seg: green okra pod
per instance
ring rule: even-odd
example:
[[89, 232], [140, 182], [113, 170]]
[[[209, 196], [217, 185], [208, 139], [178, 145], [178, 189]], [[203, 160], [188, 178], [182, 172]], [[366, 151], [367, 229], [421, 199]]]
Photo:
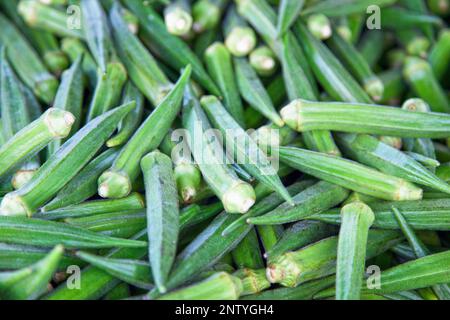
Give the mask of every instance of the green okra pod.
[[128, 195], [131, 191], [132, 184], [136, 179], [140, 173], [139, 162], [144, 155], [158, 147], [172, 124], [180, 109], [183, 92], [190, 78], [191, 70], [189, 65], [183, 73], [174, 87], [151, 114], [147, 118], [141, 125], [124, 147], [123, 147], [110, 168], [101, 175], [98, 180], [98, 191], [99, 195], [105, 198], [120, 198]]
[[133, 248], [144, 247], [148, 244], [143, 241], [139, 241], [109, 237], [66, 224], [58, 222], [35, 219], [30, 219], [22, 217], [2, 217], [0, 220], [0, 241], [13, 244], [20, 244], [27, 245], [31, 243], [34, 245], [44, 247], [51, 247], [60, 244], [67, 248], [98, 248], [121, 247], [128, 247]]
[[344, 206], [341, 211], [342, 221], [339, 234], [337, 253], [336, 276], [336, 300], [360, 300], [360, 291], [363, 280], [365, 266], [366, 250], [369, 229], [374, 220], [374, 214], [370, 208], [365, 204], [361, 202], [356, 202]]
[[189, 206], [182, 209], [180, 213], [180, 228], [184, 229], [189, 227], [194, 226], [200, 223], [208, 220], [223, 211], [223, 207], [221, 203], [217, 202], [209, 205], [200, 206], [195, 204]]
[[226, 47], [221, 43], [215, 42], [205, 50], [205, 60], [209, 74], [218, 85], [222, 93], [224, 104], [231, 116], [242, 126], [244, 125], [244, 113], [241, 99], [235, 78], [231, 56]]
[[171, 159], [157, 150], [145, 156], [141, 161], [141, 166], [144, 178], [146, 189], [146, 202], [151, 205], [147, 205], [147, 213], [149, 244], [149, 259], [154, 279], [159, 290], [162, 294], [166, 291], [165, 287], [176, 253], [179, 230], [179, 208], [177, 188], [173, 172]]
[[[279, 283], [284, 286], [289, 287], [294, 287], [305, 282], [334, 274], [336, 271], [336, 262], [338, 251], [338, 237], [330, 237], [310, 245], [297, 251], [285, 253], [270, 262], [266, 270], [268, 279], [271, 283]], [[366, 259], [379, 255], [402, 241], [402, 236], [398, 232], [379, 230], [373, 230], [369, 232], [367, 244]]]
[[357, 47], [357, 48], [360, 53], [364, 58], [371, 68], [375, 68], [374, 67], [380, 59], [383, 54], [384, 50], [384, 45], [379, 45], [384, 42], [385, 38], [385, 33], [381, 32], [381, 30], [373, 30], [364, 34]]
[[162, 52], [165, 52], [160, 58], [173, 68], [177, 70], [186, 67], [189, 63], [192, 67], [193, 79], [212, 94], [220, 96], [220, 90], [207, 73], [204, 68], [200, 60], [182, 40], [171, 34], [167, 31], [163, 21], [150, 5], [139, 1], [131, 1], [126, 4], [134, 14], [138, 17], [144, 38], [146, 38]]
[[261, 269], [253, 270], [248, 268], [244, 268], [233, 273], [233, 276], [240, 278], [242, 283], [243, 289], [240, 295], [241, 297], [259, 293], [270, 287], [270, 284], [265, 275], [265, 269]]
[[438, 80], [442, 79], [448, 69], [449, 65], [450, 55], [450, 29], [445, 29], [441, 31], [438, 39], [431, 49], [428, 59], [435, 75]]
[[285, 124], [278, 114], [273, 105], [271, 100], [257, 75], [245, 58], [234, 58], [234, 63], [236, 70], [236, 77], [238, 86], [243, 99], [251, 105], [251, 106], [280, 127]]
[[237, 12], [235, 5], [231, 5], [228, 9], [224, 22], [224, 28], [225, 44], [227, 48], [233, 56], [242, 57], [247, 55], [253, 50], [256, 45], [257, 38], [255, 32]]
[[20, 270], [6, 273], [0, 273], [0, 298], [7, 300], [32, 300], [36, 299], [47, 290], [47, 286], [53, 274], [56, 270], [64, 250], [62, 246], [58, 245], [45, 257], [43, 259], [28, 267]]
[[298, 17], [305, 3], [305, 0], [281, 0], [279, 7], [278, 19], [277, 28], [278, 35], [283, 35], [292, 25]]
[[236, 163], [240, 165], [260, 182], [281, 195], [287, 202], [292, 204], [292, 200], [289, 194], [283, 185], [275, 169], [267, 156], [264, 152], [227, 112], [223, 106], [217, 98], [213, 96], [204, 96], [201, 100], [201, 105], [206, 112], [213, 125], [220, 130], [228, 151], [232, 147], [231, 152]]
[[179, 36], [184, 36], [188, 34], [191, 30], [193, 22], [193, 19], [189, 0], [176, 0], [167, 5], [164, 10], [164, 18], [165, 24], [169, 33]]
[[259, 269], [264, 267], [263, 257], [262, 257], [257, 234], [255, 229], [253, 227], [251, 230], [231, 252], [233, 259], [234, 265], [239, 269], [246, 268], [255, 269]]
[[427, 3], [429, 8], [431, 12], [440, 16], [447, 16], [450, 12], [450, 4], [449, 0], [428, 0]]
[[293, 197], [294, 206], [287, 203], [282, 204], [271, 211], [261, 216], [248, 218], [246, 223], [261, 225], [281, 224], [298, 221], [302, 219], [306, 219], [310, 216], [333, 207], [337, 205], [347, 198], [348, 194], [348, 191], [341, 187], [324, 181], [322, 181], [306, 189]]
[[88, 80], [90, 89], [95, 88], [97, 81], [97, 66], [92, 56], [85, 46], [81, 40], [74, 38], [69, 37], [61, 39], [61, 48], [65, 54], [69, 57], [72, 63], [76, 61], [79, 56], [83, 56], [82, 63], [82, 68], [84, 74]]
[[325, 40], [331, 37], [331, 36], [333, 32], [330, 21], [326, 15], [318, 13], [319, 14], [313, 14], [307, 17], [306, 20], [306, 25], [309, 31], [313, 36], [319, 40]]
[[212, 29], [219, 24], [223, 9], [228, 1], [224, 0], [198, 0], [192, 5], [193, 23], [193, 30], [197, 33], [201, 33], [208, 30]]
[[385, 174], [355, 162], [337, 157], [297, 148], [289, 147], [280, 147], [279, 152], [281, 161], [292, 167], [310, 175], [341, 186], [345, 188], [382, 199], [389, 200], [403, 201], [408, 200], [417, 200], [422, 198], [422, 190], [414, 185], [402, 179]]
[[259, 46], [249, 54], [249, 62], [258, 75], [262, 77], [268, 77], [272, 75], [276, 72], [278, 66], [278, 62], [274, 53], [269, 47], [265, 46]]
[[[428, 13], [428, 9], [426, 3], [425, 5], [425, 0], [417, 0], [407, 1], [402, 0], [399, 2], [403, 5], [413, 13], [420, 15], [427, 15]], [[433, 40], [434, 40], [434, 33], [433, 26], [427, 24], [423, 25], [418, 23], [418, 21], [415, 21], [417, 22], [411, 26], [416, 27], [420, 26], [419, 27], [427, 37], [428, 39]], [[399, 17], [406, 16], [403, 14], [398, 14], [400, 15], [395, 15], [394, 17]], [[439, 24], [439, 22], [436, 23]], [[399, 20], [398, 18], [396, 19]]]
[[[81, 170], [98, 151], [115, 129], [120, 120], [134, 107], [134, 103], [130, 103], [114, 109], [95, 119], [85, 126], [74, 135], [54, 154], [45, 163], [37, 172], [29, 182], [14, 192], [7, 195], [2, 201], [0, 209], [3, 215], [26, 215], [31, 216], [39, 208], [47, 202], [68, 182]], [[60, 112], [67, 113], [58, 109], [53, 109]]]
[[396, 2], [398, 0], [326, 0], [324, 1], [319, 1], [309, 6], [303, 10], [301, 14], [305, 16], [313, 14], [318, 13], [324, 14], [330, 17], [345, 16], [354, 13], [362, 12], [366, 12], [367, 8], [372, 5], [376, 5], [380, 7], [388, 6]]
[[258, 225], [260, 226], [256, 226], [257, 232], [263, 248], [265, 252], [269, 251], [279, 240], [283, 234], [284, 233], [284, 229], [282, 225]]
[[[325, 130], [382, 135], [410, 138], [445, 138], [450, 136], [450, 117], [448, 114], [432, 112], [428, 113], [421, 113], [408, 111], [393, 107], [356, 103], [326, 102], [313, 102], [299, 99], [291, 102], [288, 106], [283, 108], [280, 113], [287, 125], [298, 131]], [[422, 123], [418, 127], [417, 123]]]

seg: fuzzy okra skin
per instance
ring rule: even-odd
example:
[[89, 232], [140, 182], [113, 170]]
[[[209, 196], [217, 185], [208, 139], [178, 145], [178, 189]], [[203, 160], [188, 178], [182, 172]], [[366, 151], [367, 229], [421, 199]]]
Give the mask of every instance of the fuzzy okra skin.
[[191, 67], [188, 65], [173, 88], [153, 112], [149, 115], [122, 149], [110, 168], [101, 175], [98, 180], [98, 192], [101, 197], [108, 198], [120, 198], [128, 195], [131, 191], [132, 184], [138, 176], [140, 171], [139, 164], [142, 157], [147, 153], [158, 147], [172, 124], [180, 109], [184, 89], [189, 81], [191, 73]]
[[450, 186], [431, 172], [425, 167], [411, 157], [404, 153], [383, 143], [372, 136], [368, 135], [341, 134], [336, 138], [344, 153], [359, 162], [375, 168], [384, 173], [404, 179], [411, 182], [421, 184], [446, 193], [450, 193]]
[[[326, 130], [339, 131], [353, 133], [361, 133], [393, 136], [407, 138], [445, 138], [450, 137], [450, 115], [442, 113], [421, 113], [408, 111], [393, 107], [356, 103], [330, 102], [315, 102], [299, 99], [293, 101], [281, 110], [281, 115], [287, 125], [297, 131]], [[416, 125], [420, 122], [420, 126]]]
[[282, 183], [275, 169], [267, 156], [253, 140], [239, 125], [227, 111], [216, 97], [212, 96], [204, 96], [201, 100], [201, 105], [206, 112], [213, 125], [220, 130], [227, 148], [232, 148], [232, 154], [236, 163], [240, 165], [249, 173], [260, 182], [281, 195], [288, 203], [293, 204], [291, 197]]
[[341, 211], [342, 221], [339, 236], [337, 252], [336, 279], [336, 300], [360, 300], [360, 290], [363, 279], [367, 241], [369, 229], [374, 220], [374, 214], [370, 208], [365, 204], [361, 202], [354, 202], [343, 207]]
[[188, 143], [194, 159], [200, 170], [205, 180], [222, 202], [226, 211], [230, 213], [245, 213], [252, 207], [255, 201], [255, 194], [251, 185], [239, 179], [232, 169], [227, 165], [228, 158], [223, 152], [223, 147], [211, 127], [206, 115], [202, 109], [198, 100], [193, 96], [191, 91], [188, 88], [185, 93], [183, 109], [183, 126], [189, 133]]
[[68, 135], [75, 120], [72, 114], [68, 112], [54, 108], [50, 108], [40, 117], [19, 131], [4, 144], [0, 148], [0, 176], [3, 176], [37, 153], [53, 140], [63, 138]]
[[[294, 287], [305, 282], [334, 274], [336, 271], [336, 261], [338, 253], [338, 237], [331, 237], [312, 244], [297, 251], [286, 253], [276, 258], [268, 264], [266, 271], [268, 280], [272, 283], [277, 283], [287, 287]], [[366, 260], [374, 257], [386, 251], [402, 241], [403, 238], [399, 232], [380, 230], [370, 230], [367, 243]]]
[[253, 50], [256, 45], [257, 38], [255, 32], [237, 12], [236, 7], [233, 5], [228, 8], [224, 23], [225, 34], [225, 44], [227, 48], [233, 56], [240, 57], [246, 56]]
[[204, 56], [208, 71], [221, 90], [224, 102], [224, 104], [228, 111], [239, 124], [240, 126], [244, 126], [245, 122], [244, 117], [244, 112], [242, 103], [238, 88], [235, 82], [235, 76], [231, 56], [226, 47], [222, 43], [216, 42], [206, 49]]
[[46, 103], [50, 103], [53, 101], [58, 85], [58, 80], [48, 72], [37, 54], [24, 37], [6, 17], [0, 14], [0, 27], [2, 31], [0, 34], [0, 42], [7, 47], [7, 55], [19, 77], [38, 97]]
[[220, 90], [205, 70], [200, 60], [191, 50], [187, 44], [177, 37], [168, 32], [164, 23], [160, 16], [153, 9], [150, 4], [139, 1], [130, 1], [125, 4], [138, 17], [143, 36], [144, 38], [148, 38], [160, 51], [165, 53], [160, 58], [175, 69], [183, 68], [189, 64], [192, 66], [193, 79], [212, 94], [220, 96]]
[[281, 224], [298, 221], [302, 219], [306, 219], [310, 216], [333, 207], [337, 205], [347, 198], [348, 194], [348, 191], [342, 187], [323, 181], [321, 181], [296, 195], [293, 198], [294, 205], [293, 206], [287, 203], [282, 204], [271, 211], [261, 216], [255, 217], [250, 217], [246, 222], [250, 224], [264, 225]]
[[164, 293], [166, 290], [165, 286], [175, 257], [177, 246], [177, 242], [179, 231], [179, 208], [177, 188], [173, 172], [171, 159], [157, 150], [145, 156], [141, 161], [141, 166], [144, 177], [146, 193], [146, 202], [151, 205], [147, 205], [147, 213], [149, 244], [149, 258], [152, 269], [153, 277], [160, 292]]
[[[134, 107], [135, 103], [129, 103], [108, 112], [90, 122], [64, 143], [62, 147], [45, 162], [29, 182], [14, 192], [9, 194], [3, 198], [0, 209], [1, 213], [5, 215], [26, 215], [31, 216], [39, 208], [47, 202], [67, 183], [71, 180], [98, 151], [115, 129], [120, 120]], [[65, 111], [54, 109], [64, 113]]]
[[279, 147], [280, 160], [290, 166], [303, 172], [324, 180], [341, 186], [345, 188], [382, 199], [399, 201], [412, 200], [417, 200], [422, 198], [422, 190], [414, 185], [402, 179], [385, 174], [355, 162], [337, 157], [297, 148], [289, 147]]

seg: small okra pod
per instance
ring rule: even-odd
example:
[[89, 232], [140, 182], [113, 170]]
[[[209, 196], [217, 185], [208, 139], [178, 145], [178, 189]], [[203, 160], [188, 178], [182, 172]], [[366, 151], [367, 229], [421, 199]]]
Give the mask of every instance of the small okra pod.
[[235, 6], [231, 5], [228, 10], [225, 18], [224, 25], [225, 44], [227, 48], [233, 56], [240, 57], [246, 56], [253, 50], [256, 45], [256, 40], [257, 40], [255, 32], [237, 12]]
[[101, 197], [108, 198], [120, 198], [126, 196], [131, 192], [132, 184], [136, 179], [140, 173], [139, 162], [144, 155], [158, 147], [170, 128], [180, 109], [184, 89], [189, 81], [191, 72], [191, 67], [187, 66], [180, 78], [173, 88], [156, 108], [141, 125], [127, 143], [121, 150], [111, 167], [100, 176], [98, 180], [98, 192]]
[[225, 272], [219, 272], [202, 281], [166, 294], [158, 298], [158, 300], [237, 300], [243, 292], [243, 287], [242, 282], [240, 279]]
[[236, 82], [231, 56], [226, 47], [222, 43], [216, 42], [208, 47], [205, 52], [205, 60], [208, 71], [213, 79], [218, 85], [221, 90], [225, 106], [233, 118], [242, 126], [244, 126], [244, 112], [242, 102]]
[[423, 59], [415, 57], [408, 57], [405, 62], [403, 69], [403, 75], [410, 84], [418, 96], [428, 103], [433, 112], [437, 112], [450, 113], [450, 102], [433, 72], [429, 63]]
[[281, 161], [294, 168], [308, 174], [351, 190], [372, 196], [382, 199], [389, 200], [403, 201], [408, 200], [417, 200], [422, 198], [422, 190], [414, 185], [402, 179], [385, 174], [355, 162], [338, 157], [319, 153], [302, 149], [289, 147], [280, 147], [279, 152]]
[[450, 57], [450, 29], [443, 29], [440, 34], [438, 39], [432, 48], [428, 59], [435, 75], [438, 80], [442, 79], [448, 69], [449, 65]]
[[120, 259], [100, 256], [81, 251], [78, 251], [75, 255], [84, 261], [89, 263], [93, 266], [125, 282], [143, 289], [151, 289], [153, 282], [151, 269], [149, 263], [143, 261], [131, 259]]
[[155, 283], [161, 293], [167, 292], [165, 286], [175, 257], [177, 246], [177, 242], [179, 231], [179, 208], [177, 188], [173, 172], [171, 159], [158, 151], [154, 151], [145, 156], [141, 161], [141, 166], [144, 177], [146, 193], [146, 202], [151, 205], [147, 205], [147, 233], [149, 237], [149, 258]]
[[193, 22], [193, 18], [191, 13], [190, 0], [176, 0], [167, 5], [164, 10], [164, 19], [166, 27], [168, 32], [177, 36], [184, 36], [188, 34], [191, 30]]
[[268, 77], [272, 75], [276, 72], [278, 65], [275, 54], [269, 47], [265, 46], [260, 46], [252, 51], [249, 56], [249, 60], [250, 64], [259, 76]]
[[[336, 271], [336, 267], [338, 251], [338, 236], [333, 236], [314, 243], [299, 250], [286, 253], [276, 258], [268, 264], [266, 271], [267, 278], [272, 283], [277, 283], [287, 287], [295, 287], [305, 282], [334, 274]], [[374, 257], [388, 250], [403, 240], [402, 235], [395, 231], [377, 230], [370, 230], [367, 243], [366, 260]]]
[[383, 54], [385, 49], [384, 45], [379, 45], [384, 42], [385, 38], [385, 33], [380, 30], [372, 30], [372, 32], [368, 32], [364, 34], [357, 47], [357, 48], [360, 53], [364, 58], [371, 68], [374, 68], [380, 59]]
[[266, 278], [265, 269], [253, 269], [245, 268], [237, 271], [232, 274], [242, 280], [243, 291], [240, 296], [245, 296], [261, 292], [270, 287], [270, 282]]
[[20, 270], [13, 271], [4, 273], [0, 273], [0, 298], [7, 300], [35, 300], [47, 290], [47, 286], [50, 281], [52, 276], [56, 270], [63, 254], [64, 249], [61, 245], [57, 245], [53, 250], [48, 253], [45, 257], [32, 265]]
[[192, 5], [193, 25], [193, 30], [197, 33], [201, 33], [208, 30], [212, 29], [219, 24], [223, 9], [228, 2], [225, 0], [198, 0]]
[[[98, 151], [115, 129], [120, 120], [134, 107], [134, 103], [130, 103], [114, 109], [95, 119], [85, 126], [74, 135], [59, 148], [57, 152], [52, 155], [27, 184], [14, 192], [9, 194], [3, 198], [0, 209], [3, 215], [26, 215], [31, 216], [39, 208], [47, 202], [65, 185], [81, 170]], [[64, 114], [71, 114], [64, 111], [57, 109], [52, 109]]]
[[4, 144], [0, 148], [0, 176], [3, 176], [18, 166], [31, 157], [35, 155], [53, 140], [63, 138], [68, 135], [75, 120], [72, 114], [68, 112], [54, 108], [50, 108], [40, 117], [26, 126], [12, 137]]
[[42, 247], [51, 247], [60, 244], [69, 249], [88, 248], [101, 248], [124, 247], [135, 248], [146, 247], [147, 243], [142, 241], [114, 238], [99, 234], [63, 223], [51, 221], [47, 221], [38, 219], [30, 219], [22, 217], [2, 217], [0, 220], [0, 241], [8, 243], [28, 245], [32, 243], [37, 246]]
[[331, 23], [327, 16], [322, 14], [312, 14], [306, 18], [306, 24], [311, 34], [319, 40], [325, 40], [329, 38], [330, 38], [333, 33], [333, 31], [331, 27]]
[[256, 231], [253, 227], [251, 230], [231, 252], [233, 259], [234, 265], [239, 269], [243, 268], [258, 269], [264, 267], [263, 256], [262, 258], [258, 237]]
[[239, 125], [225, 109], [217, 98], [213, 96], [204, 96], [201, 100], [201, 104], [206, 113], [214, 126], [219, 129], [221, 133], [228, 150], [231, 148], [231, 153], [235, 162], [240, 165], [260, 182], [264, 184], [281, 195], [287, 202], [292, 204], [292, 200], [289, 194], [283, 185], [273, 165], [265, 153]]
[[450, 186], [435, 175], [411, 157], [401, 151], [391, 147], [383, 143], [372, 136], [363, 134], [359, 135], [353, 134], [338, 134], [337, 140], [344, 153], [352, 159], [369, 166], [377, 169], [384, 173], [400, 178], [404, 179], [411, 182], [430, 187], [441, 192], [450, 193]]
[[[193, 79], [197, 82], [210, 93], [220, 97], [220, 90], [205, 70], [201, 61], [184, 41], [173, 35], [168, 32], [164, 23], [159, 14], [153, 10], [152, 6], [141, 1], [130, 1], [125, 4], [138, 17], [142, 33], [144, 38], [149, 40], [160, 52], [165, 52], [159, 58], [176, 70], [186, 67], [189, 63], [192, 67]], [[143, 64], [139, 64], [140, 69]]]
[[285, 231], [279, 241], [273, 246], [271, 250], [267, 251], [264, 256], [269, 261], [273, 261], [277, 257], [289, 251], [297, 250], [311, 243], [313, 243], [325, 238], [336, 234], [333, 227], [319, 221], [302, 220], [294, 224]]
[[301, 192], [293, 197], [294, 204], [293, 206], [287, 203], [282, 204], [264, 215], [247, 219], [247, 223], [252, 224], [262, 225], [283, 224], [300, 220], [306, 219], [310, 216], [325, 210], [327, 210], [337, 205], [347, 198], [348, 194], [347, 190], [339, 186], [323, 181], [322, 181]]
[[50, 6], [42, 4], [38, 1], [30, 0], [21, 0], [18, 7], [18, 11], [25, 21], [30, 27], [42, 29], [58, 36], [67, 37], [72, 37], [80, 39], [84, 39], [84, 35], [81, 29], [80, 21], [78, 23], [78, 28], [76, 28], [77, 24], [72, 24], [73, 28], [68, 27], [68, 17], [66, 13]]
[[124, 94], [122, 99], [122, 103], [134, 101], [136, 102], [136, 106], [121, 122], [118, 129], [118, 132], [109, 139], [105, 144], [110, 148], [122, 145], [126, 143], [133, 134], [140, 124], [143, 116], [144, 108], [144, 100], [143, 96], [135, 86], [129, 81], [125, 86], [124, 90]]
[[234, 58], [234, 64], [236, 73], [237, 83], [241, 94], [244, 100], [249, 103], [251, 107], [255, 109], [277, 125], [281, 127], [285, 124], [278, 114], [266, 90], [250, 64], [246, 60], [245, 58]]
[[289, 29], [298, 17], [305, 3], [305, 0], [281, 0], [280, 2], [278, 16], [277, 31], [279, 36], [282, 36], [285, 32], [289, 30]]
[[354, 202], [343, 207], [341, 211], [342, 221], [339, 234], [337, 253], [336, 280], [336, 300], [360, 300], [360, 291], [363, 280], [367, 242], [369, 229], [374, 220], [374, 214], [370, 208], [365, 204], [361, 202]]
[[[300, 132], [314, 130], [328, 130], [352, 133], [383, 135], [407, 138], [446, 138], [450, 137], [450, 117], [448, 114], [435, 112], [425, 113], [413, 112], [394, 107], [357, 103], [325, 102], [313, 102], [299, 99], [293, 101], [279, 112], [288, 126]], [[417, 127], [417, 123], [422, 124]]]

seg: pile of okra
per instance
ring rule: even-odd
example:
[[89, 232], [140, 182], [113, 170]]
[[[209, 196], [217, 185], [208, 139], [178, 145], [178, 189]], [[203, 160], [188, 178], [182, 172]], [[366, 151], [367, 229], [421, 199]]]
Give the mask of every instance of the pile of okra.
[[450, 300], [450, 59], [449, 0], [1, 0], [0, 5], [0, 299], [61, 299], [272, 300]]

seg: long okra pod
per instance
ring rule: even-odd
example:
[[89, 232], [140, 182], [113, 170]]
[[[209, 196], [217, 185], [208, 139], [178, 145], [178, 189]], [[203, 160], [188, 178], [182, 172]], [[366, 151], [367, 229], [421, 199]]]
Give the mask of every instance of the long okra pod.
[[233, 5], [228, 8], [227, 14], [225, 18], [224, 25], [225, 33], [224, 31], [225, 41], [225, 45], [232, 55], [239, 57], [245, 56], [251, 52], [254, 48], [256, 44], [256, 35], [252, 28], [248, 25], [244, 19], [238, 14], [234, 5]]
[[54, 154], [50, 157], [47, 161], [38, 171], [29, 182], [16, 191], [7, 195], [2, 201], [0, 209], [4, 215], [26, 215], [30, 216], [40, 207], [50, 200], [65, 184], [71, 180], [98, 151], [117, 126], [120, 120], [134, 107], [134, 103], [130, 103], [121, 107], [115, 109], [95, 119], [81, 129], [71, 138]]
[[258, 237], [256, 231], [253, 227], [251, 230], [232, 251], [233, 261], [238, 269], [246, 268], [257, 269], [264, 267], [263, 256], [262, 258]]
[[329, 182], [334, 183], [348, 189], [379, 198], [387, 200], [405, 201], [406, 200], [417, 200], [422, 198], [422, 190], [414, 185], [402, 179], [384, 174], [380, 172], [355, 162], [337, 157], [297, 148], [289, 147], [280, 147], [279, 152], [281, 161], [288, 165], [301, 171]]
[[0, 176], [3, 176], [31, 157], [35, 155], [53, 140], [63, 138], [68, 135], [75, 120], [71, 114], [65, 111], [53, 108], [50, 108], [40, 117], [19, 131], [4, 144], [0, 148]]
[[206, 96], [201, 99], [201, 104], [208, 116], [214, 126], [219, 129], [221, 133], [228, 150], [231, 149], [234, 160], [259, 181], [278, 193], [288, 202], [292, 204], [292, 200], [289, 194], [283, 185], [275, 169], [267, 156], [245, 131], [239, 125], [225, 109], [216, 97], [212, 96]]
[[449, 65], [450, 57], [450, 29], [445, 29], [441, 31], [438, 39], [432, 48], [428, 59], [435, 75], [438, 80], [442, 79], [448, 69]]
[[138, 1], [131, 1], [126, 4], [139, 19], [142, 32], [144, 37], [147, 38], [164, 53], [160, 58], [168, 64], [177, 70], [184, 67], [189, 64], [193, 67], [193, 79], [212, 94], [220, 96], [220, 91], [216, 85], [206, 72], [201, 62], [190, 49], [182, 40], [171, 34], [167, 31], [163, 21], [157, 13], [152, 9], [151, 5]]
[[83, 56], [82, 62], [82, 66], [83, 72], [88, 80], [90, 89], [95, 88], [97, 81], [97, 66], [95, 61], [90, 53], [84, 45], [79, 39], [69, 37], [62, 39], [61, 43], [61, 47], [64, 52], [70, 59], [73, 64], [79, 56]]
[[132, 184], [140, 174], [139, 163], [142, 157], [147, 153], [158, 147], [172, 124], [180, 109], [183, 92], [190, 78], [191, 72], [190, 66], [187, 67], [173, 88], [152, 113], [145, 120], [127, 143], [121, 150], [111, 167], [100, 176], [98, 182], [98, 192], [100, 196], [107, 198], [120, 198], [128, 195], [131, 191]]
[[369, 135], [339, 134], [337, 140], [339, 144], [346, 155], [359, 162], [377, 169], [384, 173], [404, 179], [411, 182], [421, 184], [443, 192], [450, 193], [450, 186], [435, 175], [411, 157], [404, 153], [396, 149], [385, 144], [374, 137]]
[[278, 35], [283, 35], [292, 25], [297, 18], [305, 3], [305, 0], [281, 0], [279, 7], [279, 14], [277, 28]]
[[165, 24], [169, 33], [179, 36], [185, 36], [191, 31], [193, 20], [191, 12], [190, 1], [188, 0], [176, 0], [167, 5], [164, 10], [164, 18]]
[[58, 86], [58, 82], [56, 78], [48, 72], [37, 54], [16, 27], [1, 14], [0, 15], [0, 27], [2, 31], [0, 34], [0, 42], [8, 48], [7, 55], [11, 62], [15, 70], [24, 83], [42, 100], [47, 103], [51, 103], [53, 100]]
[[205, 60], [208, 71], [213, 79], [218, 85], [221, 90], [224, 101], [224, 104], [231, 116], [242, 126], [244, 126], [244, 114], [242, 102], [236, 82], [231, 56], [226, 47], [221, 43], [217, 42], [206, 48], [205, 55]]
[[[293, 101], [287, 106], [282, 109], [280, 113], [287, 125], [297, 131], [324, 130], [340, 131], [345, 132], [385, 135], [408, 138], [445, 138], [450, 137], [450, 117], [448, 114], [432, 112], [428, 113], [421, 113], [413, 112], [392, 107], [357, 103], [323, 102], [313, 102], [299, 99]], [[421, 124], [419, 127], [417, 123]]]
[[367, 8], [372, 5], [376, 5], [380, 7], [387, 6], [393, 4], [396, 0], [325, 0], [323, 1], [319, 1], [309, 6], [302, 11], [302, 16], [305, 16], [313, 14], [318, 13], [324, 14], [330, 17], [345, 16], [354, 13], [362, 12], [366, 12]]
[[337, 253], [336, 278], [336, 300], [358, 300], [360, 297], [360, 290], [363, 280], [366, 250], [367, 241], [369, 229], [374, 219], [374, 215], [371, 209], [363, 203], [354, 202], [345, 206], [341, 209], [342, 222], [339, 234]]
[[146, 189], [146, 202], [151, 205], [147, 205], [147, 213], [149, 244], [149, 259], [152, 269], [153, 276], [158, 289], [163, 294], [166, 290], [165, 285], [175, 257], [179, 230], [179, 207], [177, 190], [174, 175], [172, 169], [171, 159], [158, 151], [155, 151], [142, 158], [141, 163]]

